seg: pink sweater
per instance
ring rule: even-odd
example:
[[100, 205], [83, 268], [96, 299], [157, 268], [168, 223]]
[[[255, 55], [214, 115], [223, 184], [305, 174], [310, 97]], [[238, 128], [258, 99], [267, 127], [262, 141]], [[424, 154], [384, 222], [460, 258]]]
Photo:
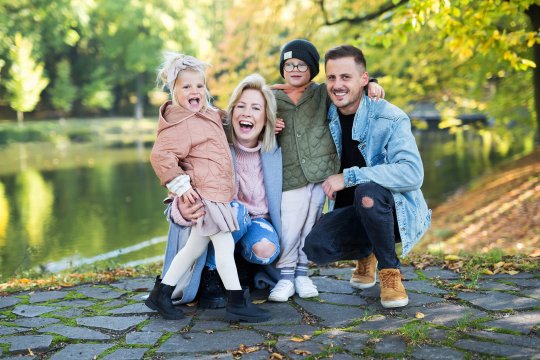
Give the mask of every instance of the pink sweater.
[[252, 218], [268, 217], [268, 208], [265, 191], [260, 153], [261, 142], [254, 148], [246, 148], [239, 144], [236, 145], [236, 170], [239, 184], [238, 191], [238, 201], [244, 205], [247, 209]]

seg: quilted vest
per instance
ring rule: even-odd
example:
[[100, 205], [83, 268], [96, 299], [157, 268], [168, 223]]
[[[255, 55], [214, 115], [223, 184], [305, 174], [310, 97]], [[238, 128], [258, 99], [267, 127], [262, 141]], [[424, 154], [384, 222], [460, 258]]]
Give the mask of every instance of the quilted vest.
[[294, 104], [282, 90], [274, 90], [277, 103], [277, 117], [284, 119], [285, 127], [278, 137], [278, 143], [282, 149], [283, 167], [283, 191], [299, 188], [308, 184], [322, 182], [330, 175], [338, 173], [340, 164], [335, 145], [330, 132], [327, 120], [327, 95], [325, 85], [312, 83], [305, 91], [298, 103]]

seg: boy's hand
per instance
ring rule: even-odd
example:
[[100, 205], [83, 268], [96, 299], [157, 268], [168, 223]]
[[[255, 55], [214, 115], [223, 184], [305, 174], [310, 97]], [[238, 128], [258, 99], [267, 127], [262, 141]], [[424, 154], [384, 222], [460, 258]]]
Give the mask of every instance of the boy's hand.
[[280, 118], [276, 118], [275, 135], [278, 135], [285, 127], [285, 122]]
[[185, 192], [181, 197], [183, 203], [186, 203], [191, 205], [195, 204], [197, 200], [200, 200], [200, 198], [197, 192], [192, 188], [191, 188]]
[[385, 95], [385, 92], [383, 88], [377, 83], [373, 82], [369, 82], [367, 86], [368, 88], [368, 97], [369, 97], [376, 100], [376, 101], [380, 98], [384, 99]]
[[336, 192], [339, 191], [343, 190], [345, 188], [344, 177], [343, 173], [339, 173], [341, 174], [337, 174], [329, 176], [322, 184], [323, 190], [330, 200], [335, 200]]

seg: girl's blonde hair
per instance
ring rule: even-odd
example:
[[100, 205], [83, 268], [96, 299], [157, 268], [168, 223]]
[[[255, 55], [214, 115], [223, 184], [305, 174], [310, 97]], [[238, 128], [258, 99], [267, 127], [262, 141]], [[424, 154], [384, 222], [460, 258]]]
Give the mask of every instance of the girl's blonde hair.
[[157, 70], [158, 73], [156, 83], [157, 81], [158, 87], [161, 83], [161, 89], [168, 88], [174, 105], [178, 105], [175, 92], [175, 88], [176, 80], [182, 71], [193, 71], [201, 74], [204, 80], [205, 90], [205, 107], [211, 107], [212, 98], [206, 86], [206, 76], [205, 71], [209, 66], [208, 64], [204, 63], [192, 56], [174, 52], [164, 52], [164, 61]]
[[[262, 151], [271, 151], [276, 145], [275, 129], [276, 121], [276, 101], [273, 93], [267, 85], [263, 77], [258, 74], [251, 74], [242, 80], [235, 88], [230, 98], [227, 111], [230, 122], [232, 120], [233, 112], [235, 107], [238, 103], [244, 91], [250, 89], [259, 91], [263, 95], [265, 102], [265, 109], [266, 119], [265, 124], [258, 139], [262, 140]], [[237, 141], [236, 136], [232, 125], [228, 127], [229, 137], [235, 145]]]

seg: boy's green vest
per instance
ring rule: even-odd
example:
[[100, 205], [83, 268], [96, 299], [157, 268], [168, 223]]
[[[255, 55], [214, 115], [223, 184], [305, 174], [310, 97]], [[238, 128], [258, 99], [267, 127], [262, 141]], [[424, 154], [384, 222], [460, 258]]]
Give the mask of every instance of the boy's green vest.
[[283, 165], [283, 191], [299, 188], [308, 184], [322, 182], [330, 175], [339, 173], [340, 164], [335, 145], [331, 136], [327, 120], [327, 97], [325, 85], [312, 83], [306, 90], [296, 106], [282, 90], [274, 90], [277, 103], [277, 117], [284, 119], [285, 127], [278, 137], [278, 142], [282, 149]]

